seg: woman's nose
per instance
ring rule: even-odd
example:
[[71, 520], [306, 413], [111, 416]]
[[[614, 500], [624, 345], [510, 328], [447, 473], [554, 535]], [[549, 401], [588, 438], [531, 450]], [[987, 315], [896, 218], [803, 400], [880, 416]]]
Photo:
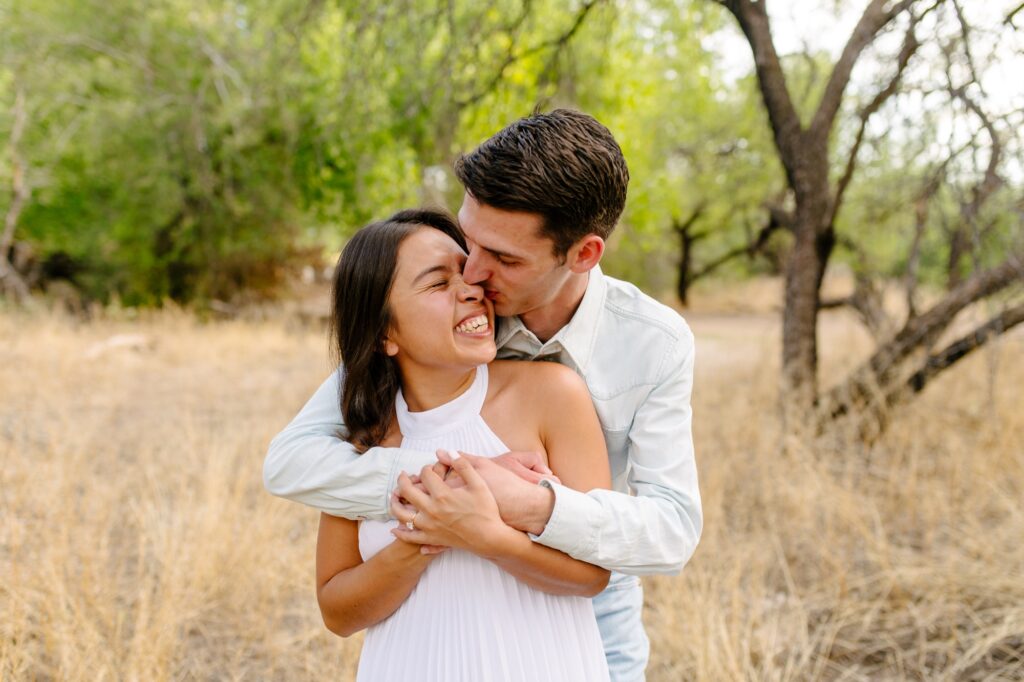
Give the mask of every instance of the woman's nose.
[[459, 300], [469, 302], [482, 300], [484, 296], [484, 292], [483, 287], [477, 284], [470, 284], [462, 277], [458, 291]]

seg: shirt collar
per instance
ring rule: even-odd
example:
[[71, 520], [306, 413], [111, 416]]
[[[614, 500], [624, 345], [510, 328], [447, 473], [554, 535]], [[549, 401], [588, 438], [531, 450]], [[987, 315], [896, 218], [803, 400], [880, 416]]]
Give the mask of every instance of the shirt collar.
[[[599, 266], [595, 266], [590, 272], [587, 287], [579, 306], [570, 321], [555, 334], [545, 345], [559, 343], [571, 357], [576, 366], [582, 370], [586, 367], [592, 354], [600, 314], [604, 306], [607, 283]], [[525, 326], [517, 315], [509, 318], [502, 318], [496, 343], [498, 347], [502, 347], [518, 333], [522, 332], [534, 339], [537, 339]]]

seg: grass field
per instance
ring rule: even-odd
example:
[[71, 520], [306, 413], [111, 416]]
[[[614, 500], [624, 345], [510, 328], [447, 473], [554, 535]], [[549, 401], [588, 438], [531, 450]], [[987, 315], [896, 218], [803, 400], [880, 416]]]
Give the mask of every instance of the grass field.
[[[57, 314], [5, 312], [0, 321], [0, 679], [148, 680], [185, 679], [352, 679], [360, 639], [340, 640], [322, 628], [313, 592], [314, 511], [269, 496], [261, 486], [261, 465], [266, 446], [329, 371], [324, 332], [291, 316], [204, 323], [187, 313], [171, 311], [134, 316], [112, 311], [86, 323]], [[833, 443], [781, 448], [776, 407], [778, 321], [767, 309], [725, 312], [708, 303], [689, 316], [698, 344], [695, 432], [706, 523], [701, 546], [681, 576], [646, 580], [646, 622], [653, 646], [648, 680], [738, 680], [885, 679], [1018, 680], [1024, 678], [1024, 413], [1021, 409], [1024, 337], [1015, 333], [952, 370], [900, 415], [885, 439], [871, 448]], [[864, 356], [869, 343], [849, 317], [831, 312], [822, 328], [825, 383]]]

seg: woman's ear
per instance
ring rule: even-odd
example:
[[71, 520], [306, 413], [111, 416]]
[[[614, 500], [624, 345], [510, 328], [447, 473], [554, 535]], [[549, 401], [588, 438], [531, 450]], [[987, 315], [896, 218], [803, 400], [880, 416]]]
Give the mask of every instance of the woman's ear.
[[396, 343], [389, 338], [384, 339], [383, 347], [384, 351], [387, 356], [392, 357], [396, 356], [399, 352], [399, 348]]

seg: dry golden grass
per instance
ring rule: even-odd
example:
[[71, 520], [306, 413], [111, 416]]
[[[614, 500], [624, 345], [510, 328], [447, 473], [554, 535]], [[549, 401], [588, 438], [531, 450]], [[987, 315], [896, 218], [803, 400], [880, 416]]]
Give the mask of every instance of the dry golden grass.
[[[268, 496], [261, 486], [261, 464], [266, 445], [313, 391], [328, 370], [323, 332], [283, 319], [202, 324], [188, 314], [173, 311], [134, 317], [112, 312], [86, 324], [52, 314], [0, 314], [0, 679], [351, 679], [360, 639], [340, 640], [322, 629], [312, 587], [316, 512]], [[902, 415], [877, 446], [780, 447], [775, 404], [778, 324], [771, 313], [725, 315], [699, 312], [690, 319], [699, 343], [694, 425], [707, 526], [698, 553], [680, 577], [648, 579], [646, 619], [653, 646], [649, 680], [1020, 679], [1024, 676], [1024, 416], [1017, 403], [1024, 376], [1021, 335], [1005, 339], [942, 378]], [[835, 376], [862, 356], [868, 345], [849, 318], [832, 313], [823, 329], [825, 377]], [[143, 335], [104, 347], [95, 345], [123, 334]]]

